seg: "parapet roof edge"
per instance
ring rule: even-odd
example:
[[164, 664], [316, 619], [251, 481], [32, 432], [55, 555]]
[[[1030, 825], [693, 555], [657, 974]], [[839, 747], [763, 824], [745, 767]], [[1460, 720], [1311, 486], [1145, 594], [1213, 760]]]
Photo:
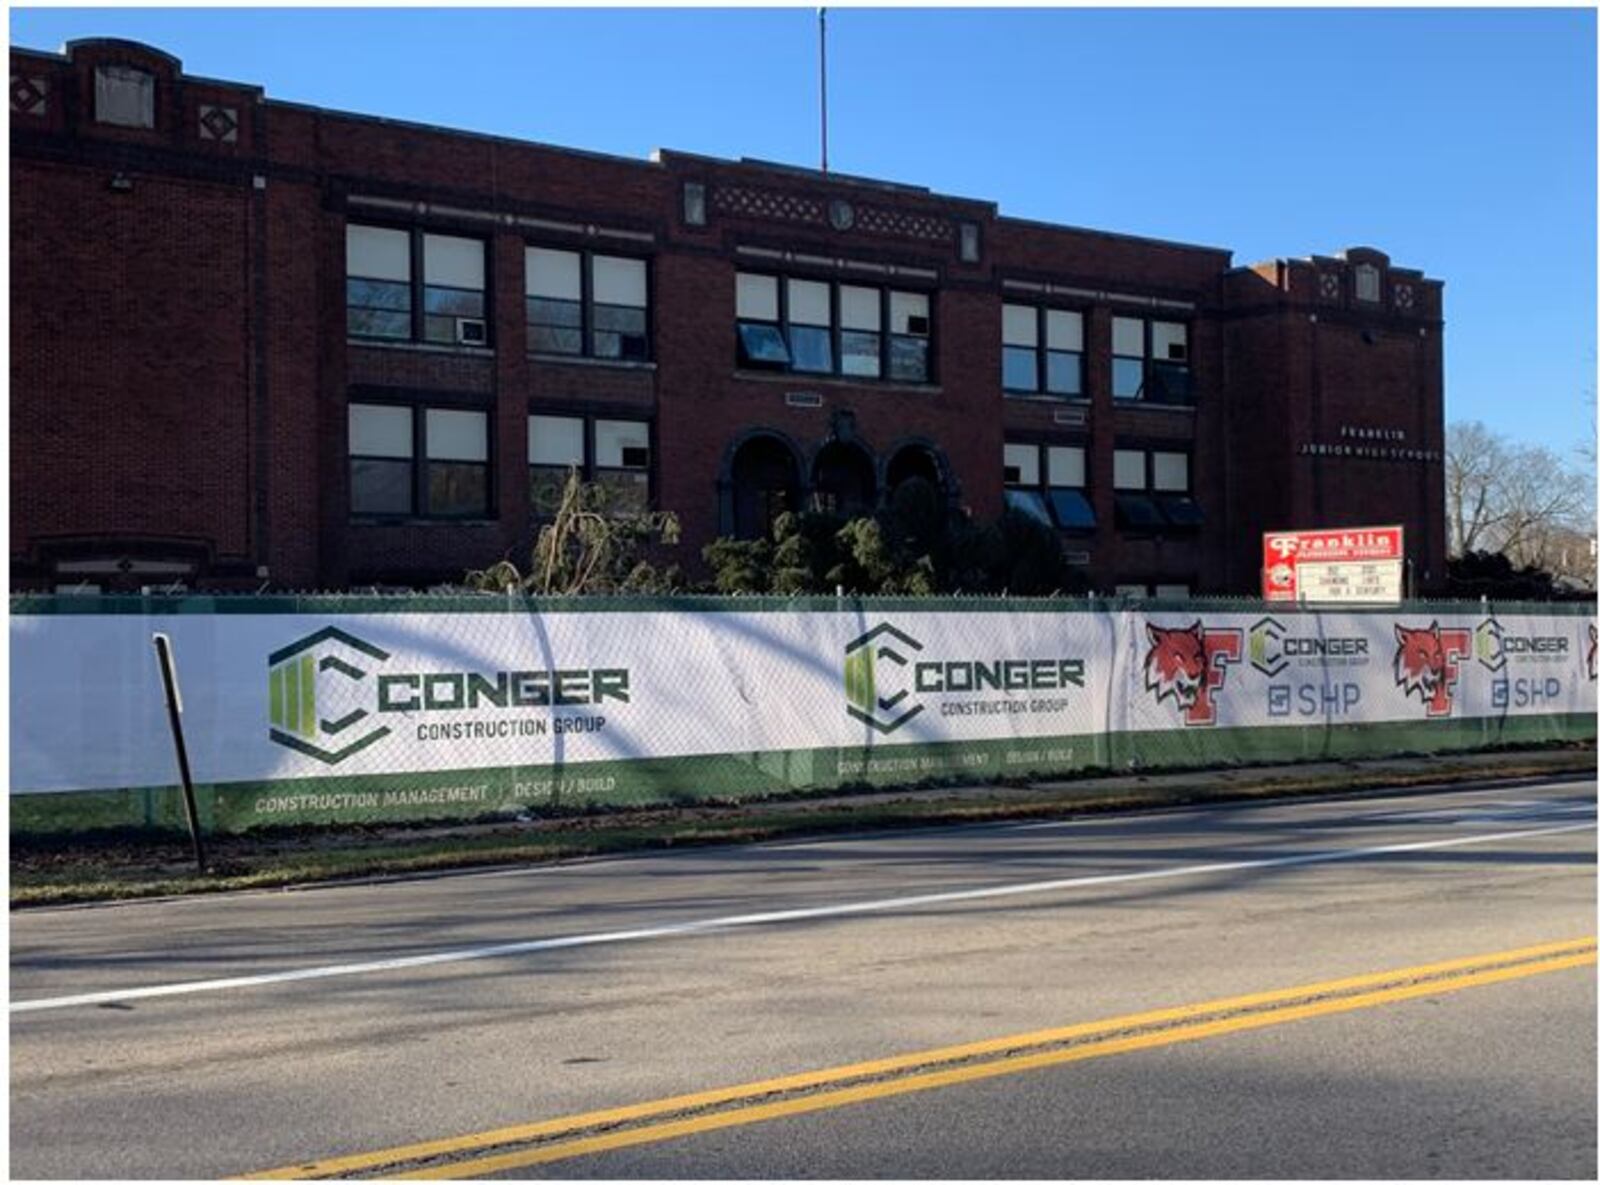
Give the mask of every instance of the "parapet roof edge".
[[70, 49], [77, 46], [103, 46], [126, 47], [161, 57], [174, 64], [176, 76], [185, 81], [243, 91], [257, 96], [258, 100], [264, 95], [264, 88], [259, 85], [189, 73], [181, 69], [181, 61], [172, 55], [142, 42], [117, 38], [83, 38], [64, 43], [61, 51], [40, 50], [24, 46], [9, 46], [9, 52], [43, 59], [63, 64], [71, 61]]
[[1160, 238], [1054, 222], [1001, 215], [997, 215], [996, 221], [1022, 226], [1030, 226], [1050, 230], [1060, 230], [1143, 244], [1148, 244], [1226, 256], [1231, 261], [1233, 253], [1232, 249]]
[[349, 111], [306, 103], [267, 97], [266, 105], [365, 123], [415, 130], [559, 153], [650, 169], [660, 168], [658, 163], [646, 157], [636, 157], [585, 149], [499, 134]]

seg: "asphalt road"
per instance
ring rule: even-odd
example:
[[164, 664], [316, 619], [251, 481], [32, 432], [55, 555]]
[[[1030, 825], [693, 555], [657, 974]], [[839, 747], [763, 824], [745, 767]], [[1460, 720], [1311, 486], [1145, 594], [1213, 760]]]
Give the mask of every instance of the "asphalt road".
[[[748, 1097], [587, 1119], [569, 1133], [450, 1146], [439, 1160], [376, 1158], [372, 1171], [588, 1177], [1595, 1177], [1595, 785], [1589, 781], [1503, 789], [1190, 810], [697, 851], [385, 884], [11, 915], [11, 1174], [16, 1177], [210, 1177], [281, 1169], [911, 1054], [906, 1066], [745, 1091]], [[1104, 1031], [1022, 1039], [1010, 1056], [928, 1052], [1105, 1020]], [[1454, 970], [1416, 970], [1470, 956], [1500, 957]], [[1263, 1004], [1260, 994], [1308, 985], [1316, 990]], [[1145, 1012], [1230, 1002], [1152, 1021]], [[1529, 953], [1571, 939], [1589, 947]]]

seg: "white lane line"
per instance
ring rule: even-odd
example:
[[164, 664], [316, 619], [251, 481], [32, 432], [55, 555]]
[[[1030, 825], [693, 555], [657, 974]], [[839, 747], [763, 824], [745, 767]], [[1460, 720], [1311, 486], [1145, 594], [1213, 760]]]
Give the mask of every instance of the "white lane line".
[[721, 917], [644, 928], [521, 941], [354, 963], [332, 964], [284, 971], [11, 1002], [8, 1009], [14, 1014], [193, 993], [239, 989], [283, 983], [373, 973], [579, 947], [682, 936], [754, 926], [909, 909], [923, 906], [1055, 892], [1062, 890], [1270, 868], [1325, 863], [1380, 855], [1433, 850], [1594, 829], [1594, 822], [1358, 848], [1326, 850], [1287, 856], [1191, 865], [1156, 870], [1077, 877]]

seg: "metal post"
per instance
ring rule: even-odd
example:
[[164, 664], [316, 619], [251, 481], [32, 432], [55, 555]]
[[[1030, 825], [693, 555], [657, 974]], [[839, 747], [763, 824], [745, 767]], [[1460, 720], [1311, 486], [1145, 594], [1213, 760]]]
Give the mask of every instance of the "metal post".
[[205, 858], [185, 741], [181, 723], [182, 704], [170, 639], [162, 632], [153, 633], [153, 642], [162, 676], [169, 722], [174, 742], [183, 792], [186, 815], [198, 871], [202, 874], [206, 872]]
[[821, 133], [821, 172], [826, 173], [828, 169], [827, 85], [826, 50], [826, 7], [818, 8], [819, 22], [820, 95]]

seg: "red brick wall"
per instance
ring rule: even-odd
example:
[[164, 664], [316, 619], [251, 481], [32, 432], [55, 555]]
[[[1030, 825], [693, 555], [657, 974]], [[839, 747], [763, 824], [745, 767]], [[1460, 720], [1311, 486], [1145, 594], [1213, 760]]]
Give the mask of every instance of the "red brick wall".
[[[1001, 446], [1008, 436], [1087, 446], [1098, 532], [1067, 546], [1090, 552], [1093, 584], [1187, 582], [1207, 591], [1255, 589], [1264, 527], [1403, 520], [1433, 582], [1444, 569], [1439, 466], [1302, 458], [1296, 449], [1348, 423], [1402, 427], [1420, 448], [1442, 449], [1440, 286], [1370, 250], [1231, 272], [1228, 252], [998, 217], [993, 204], [797, 170], [668, 153], [649, 163], [264, 102], [254, 88], [186, 79], [164, 54], [120, 44], [77, 45], [68, 59], [14, 50], [13, 72], [49, 78], [50, 99], [37, 113], [13, 114], [13, 557], [48, 535], [185, 535], [282, 586], [447, 579], [507, 556], [523, 564], [534, 527], [528, 513], [526, 417], [530, 409], [654, 420], [656, 504], [681, 515], [685, 538], [675, 559], [691, 567], [721, 525], [717, 480], [731, 443], [753, 428], [781, 431], [810, 459], [845, 411], [881, 464], [898, 441], [931, 439], [946, 455], [963, 504], [985, 519], [1002, 508]], [[934, 383], [916, 386], [740, 372], [735, 361], [734, 276], [739, 268], [934, 291]], [[493, 417], [493, 522], [379, 525], [350, 522], [346, 414], [352, 391], [479, 396]], [[344, 225], [389, 201], [387, 220], [488, 240], [493, 350], [378, 349], [345, 341]], [[653, 367], [529, 359], [523, 317], [523, 247], [528, 243], [651, 256]], [[1002, 397], [1000, 304], [1064, 302], [1005, 289], [1007, 279], [1079, 288], [1086, 316], [1086, 425], [1056, 424], [1057, 404]], [[1112, 451], [1118, 446], [1191, 450], [1193, 488], [1208, 521], [1198, 538], [1126, 538], [1113, 528]], [[1111, 320], [1118, 313], [1188, 322], [1194, 410], [1118, 406], [1110, 397]], [[134, 61], [158, 75], [159, 126], [148, 131], [97, 127], [90, 119], [95, 61]], [[207, 141], [197, 128], [202, 103], [229, 105], [241, 115], [235, 141]], [[1377, 307], [1353, 302], [1352, 269], [1361, 262], [1381, 268], [1383, 299]], [[684, 181], [708, 185], [709, 226], [686, 226], [681, 208]], [[934, 281], [841, 270], [839, 259], [937, 273]], [[959, 223], [979, 227], [981, 258], [959, 259]], [[817, 257], [786, 262], [741, 258], [741, 245]], [[829, 203], [850, 201], [855, 225], [830, 226]], [[110, 193], [107, 182], [119, 168], [133, 175], [132, 192]], [[789, 407], [788, 392], [819, 396], [819, 408]], [[1344, 284], [1334, 300], [1322, 288], [1331, 272]]]

